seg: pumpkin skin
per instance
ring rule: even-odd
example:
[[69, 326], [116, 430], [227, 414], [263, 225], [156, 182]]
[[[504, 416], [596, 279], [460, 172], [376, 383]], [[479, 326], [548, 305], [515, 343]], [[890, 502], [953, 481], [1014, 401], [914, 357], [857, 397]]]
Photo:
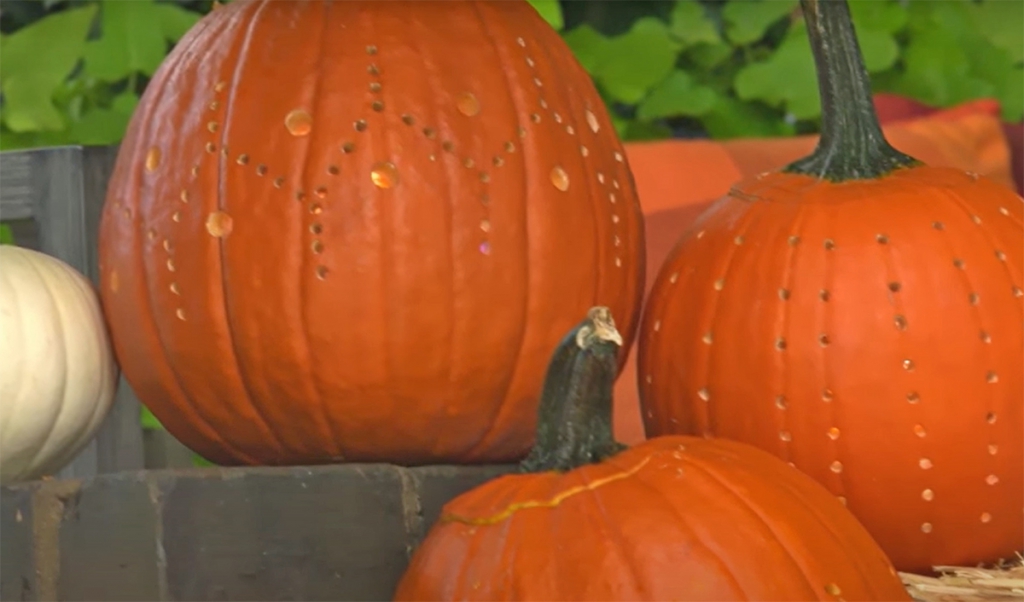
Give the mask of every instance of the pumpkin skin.
[[[729, 195], [709, 208], [684, 236], [660, 270], [647, 302], [638, 347], [638, 373], [641, 403], [647, 435], [688, 434], [723, 437], [753, 444], [794, 464], [840, 497], [875, 537], [900, 571], [927, 571], [934, 565], [972, 565], [1008, 557], [1024, 546], [1024, 316], [1021, 299], [1024, 240], [1022, 199], [1010, 190], [976, 174], [915, 164], [876, 177], [829, 179], [788, 172], [770, 173], [737, 185]], [[836, 144], [823, 133], [821, 149]], [[863, 154], [894, 156], [883, 148]], [[844, 123], [870, 119], [853, 114]]]
[[[811, 478], [762, 450], [732, 441], [673, 436], [652, 439], [604, 459], [568, 468], [499, 477], [450, 501], [414, 556], [395, 593], [395, 600], [910, 600], [893, 567], [869, 534], [843, 506]], [[602, 381], [610, 402], [612, 371], [593, 371], [587, 383], [587, 362], [602, 363], [602, 348], [582, 351], [558, 405], [563, 411], [540, 417], [541, 425], [552, 420], [579, 421], [564, 437], [548, 439], [555, 451], [530, 456], [562, 463], [573, 454], [560, 453], [576, 433], [580, 450], [605, 447], [595, 428], [583, 428], [586, 413], [611, 423], [610, 403], [600, 409]], [[557, 353], [550, 374], [559, 377]], [[546, 442], [539, 434], [537, 447]]]
[[104, 323], [99, 301], [91, 282], [64, 262], [43, 253], [10, 245], [0, 245], [0, 356], [3, 360], [0, 364], [0, 484], [30, 480], [59, 471], [90, 441], [105, 418], [113, 402], [117, 383], [117, 368]]
[[220, 464], [308, 464], [343, 460], [420, 463], [513, 461], [524, 455], [531, 442], [547, 350], [586, 308], [598, 301], [616, 309], [629, 340], [638, 321], [644, 275], [642, 218], [622, 148], [590, 79], [558, 36], [526, 2], [291, 2], [235, 1], [204, 18], [174, 49], [148, 86], [121, 147], [103, 215], [100, 250], [103, 300], [123, 370], [138, 395], [174, 436], [199, 453]]

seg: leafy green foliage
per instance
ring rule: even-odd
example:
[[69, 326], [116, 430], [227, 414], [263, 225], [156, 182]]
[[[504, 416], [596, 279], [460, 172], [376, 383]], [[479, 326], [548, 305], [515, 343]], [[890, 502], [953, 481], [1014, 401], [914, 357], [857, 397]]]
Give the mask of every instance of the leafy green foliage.
[[0, 149], [72, 144], [105, 145], [119, 142], [147, 80], [163, 60], [171, 46], [201, 17], [200, 13], [170, 2], [151, 0], [50, 1], [52, 12], [0, 38], [0, 88], [4, 96], [0, 110]]
[[13, 232], [9, 225], [5, 224], [0, 224], [0, 244], [14, 245], [15, 243]]
[[[725, 138], [740, 136], [775, 136], [816, 131], [821, 115], [814, 64], [797, 0], [677, 0], [663, 16], [640, 17], [626, 30], [611, 24], [623, 3], [605, 2], [598, 16], [562, 33], [614, 112], [613, 120], [621, 136], [630, 139], [667, 136], [677, 133]], [[996, 0], [945, 0], [941, 2], [903, 2], [899, 0], [874, 0], [849, 2], [865, 61], [876, 91], [904, 94], [931, 106], [947, 106], [977, 98], [992, 97], [1001, 101], [1004, 120], [1016, 122], [1024, 116], [1024, 2]]]

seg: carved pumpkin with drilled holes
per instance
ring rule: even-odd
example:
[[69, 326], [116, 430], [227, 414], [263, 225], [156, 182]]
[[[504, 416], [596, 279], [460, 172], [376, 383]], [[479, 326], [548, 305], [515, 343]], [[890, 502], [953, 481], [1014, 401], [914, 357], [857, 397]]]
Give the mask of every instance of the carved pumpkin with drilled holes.
[[397, 589], [395, 600], [596, 600], [708, 601], [713, 600], [910, 600], [890, 562], [861, 524], [816, 481], [767, 453], [743, 443], [680, 436], [656, 438], [626, 449], [611, 438], [612, 396], [618, 336], [607, 308], [592, 308], [586, 319], [567, 335], [553, 353], [540, 407], [536, 444], [520, 468], [528, 474], [505, 475], [461, 495], [444, 506], [439, 519], [415, 553]]
[[44, 253], [8, 245], [0, 245], [0, 416], [0, 484], [32, 479], [51, 474], [64, 467], [92, 438], [106, 417], [113, 402], [117, 383], [117, 370], [97, 295], [91, 282], [67, 264]]
[[631, 339], [638, 317], [644, 272], [641, 214], [621, 145], [594, 86], [561, 39], [526, 2], [281, 2], [241, 0], [216, 9], [183, 38], [149, 84], [120, 150], [103, 215], [100, 251], [103, 301], [123, 370], [140, 398], [177, 439], [219, 463], [295, 464], [348, 460], [404, 463], [511, 461], [530, 446], [547, 350], [584, 309], [598, 302], [614, 307]]
[[845, 2], [818, 0], [809, 19], [823, 96], [823, 134], [816, 153], [782, 171], [742, 183], [699, 218], [663, 265], [650, 294], [641, 329], [638, 359], [641, 401], [648, 436], [676, 433], [714, 435], [755, 444], [798, 466], [843, 499], [877, 539], [900, 570], [927, 570], [934, 564], [968, 565], [1010, 556], [1024, 545], [1024, 316], [1022, 312], [1023, 200], [1007, 188], [973, 174], [923, 166], [887, 145], [875, 119], [866, 75], [861, 65]]

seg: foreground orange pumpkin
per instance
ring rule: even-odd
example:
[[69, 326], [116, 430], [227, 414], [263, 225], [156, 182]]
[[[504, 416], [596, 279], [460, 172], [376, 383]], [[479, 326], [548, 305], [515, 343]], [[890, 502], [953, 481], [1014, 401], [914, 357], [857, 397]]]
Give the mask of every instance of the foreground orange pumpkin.
[[514, 461], [529, 449], [548, 349], [585, 309], [600, 301], [622, 315], [627, 340], [635, 331], [644, 274], [641, 215], [622, 150], [596, 89], [559, 37], [526, 2], [286, 2], [237, 0], [211, 13], [177, 45], [148, 87], [121, 148], [103, 215], [100, 250], [103, 302], [125, 375], [141, 399], [178, 439], [219, 463], [294, 464], [344, 460], [404, 463]]
[[662, 267], [649, 298], [638, 344], [639, 387], [648, 436], [679, 433], [719, 436], [754, 444], [795, 464], [847, 503], [901, 570], [926, 570], [935, 564], [970, 564], [1010, 556], [1024, 545], [1024, 315], [1021, 302], [1024, 247], [1021, 198], [1008, 189], [973, 174], [924, 166], [891, 148], [881, 136], [845, 1], [809, 0], [805, 6], [823, 97], [823, 132], [813, 155], [782, 170], [741, 184], [699, 218]]
[[890, 563], [866, 531], [840, 503], [812, 479], [765, 452], [740, 443], [677, 436], [657, 438], [623, 451], [611, 435], [612, 390], [620, 338], [607, 308], [593, 308], [586, 319], [566, 336], [553, 355], [542, 397], [536, 445], [522, 466], [529, 474], [502, 476], [451, 501], [415, 553], [394, 597], [398, 600], [702, 600], [910, 600]]

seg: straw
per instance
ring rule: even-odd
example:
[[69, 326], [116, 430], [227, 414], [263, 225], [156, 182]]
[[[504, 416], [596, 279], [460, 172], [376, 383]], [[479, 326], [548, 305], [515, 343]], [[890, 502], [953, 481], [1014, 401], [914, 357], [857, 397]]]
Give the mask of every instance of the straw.
[[926, 576], [901, 572], [899, 574], [909, 594], [918, 602], [967, 602], [1024, 601], [1024, 558], [1019, 553], [1017, 558], [1012, 562], [989, 568], [953, 566], [937, 566], [933, 567], [938, 576]]

